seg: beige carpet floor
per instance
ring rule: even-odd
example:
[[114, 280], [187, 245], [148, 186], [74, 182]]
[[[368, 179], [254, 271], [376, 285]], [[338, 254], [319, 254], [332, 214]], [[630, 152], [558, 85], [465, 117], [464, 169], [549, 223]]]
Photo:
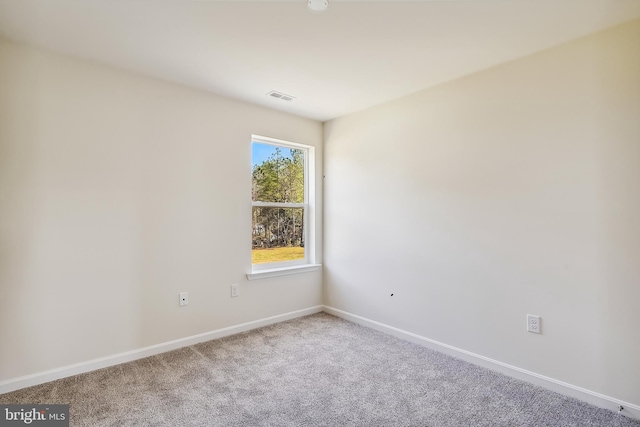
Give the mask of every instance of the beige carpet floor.
[[273, 325], [237, 335], [207, 342], [132, 362], [1, 395], [0, 403], [70, 403], [72, 426], [420, 426], [446, 427], [509, 426], [640, 427], [640, 423], [608, 410], [601, 409], [373, 330], [322, 313]]

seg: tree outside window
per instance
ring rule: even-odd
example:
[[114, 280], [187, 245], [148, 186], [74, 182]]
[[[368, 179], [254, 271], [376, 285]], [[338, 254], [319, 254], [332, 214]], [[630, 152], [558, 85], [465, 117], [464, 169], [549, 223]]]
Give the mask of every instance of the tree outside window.
[[306, 179], [307, 149], [278, 144], [269, 141], [253, 140], [252, 147], [252, 264], [260, 266], [275, 263], [295, 263], [306, 262], [305, 244], [307, 239], [306, 215], [308, 207], [305, 187]]

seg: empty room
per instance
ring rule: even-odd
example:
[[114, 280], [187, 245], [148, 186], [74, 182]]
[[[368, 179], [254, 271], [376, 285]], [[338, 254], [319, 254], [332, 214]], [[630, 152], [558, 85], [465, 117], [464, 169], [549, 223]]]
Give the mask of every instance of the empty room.
[[640, 0], [257, 0], [0, 0], [0, 425], [85, 426], [640, 426]]

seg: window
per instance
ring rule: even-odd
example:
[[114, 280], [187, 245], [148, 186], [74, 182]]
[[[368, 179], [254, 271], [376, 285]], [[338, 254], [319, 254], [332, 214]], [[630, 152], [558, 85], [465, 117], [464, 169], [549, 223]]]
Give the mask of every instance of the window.
[[313, 163], [314, 147], [305, 145], [253, 135], [252, 143], [252, 271], [287, 269], [298, 266], [307, 266], [312, 264], [314, 258], [313, 243], [313, 184]]

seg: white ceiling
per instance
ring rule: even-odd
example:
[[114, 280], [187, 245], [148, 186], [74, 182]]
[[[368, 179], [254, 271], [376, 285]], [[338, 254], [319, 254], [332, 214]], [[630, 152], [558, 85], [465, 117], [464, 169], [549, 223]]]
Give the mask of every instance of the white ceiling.
[[[305, 0], [266, 1], [168, 0], [0, 0], [0, 37], [98, 61], [118, 67], [323, 121], [350, 113], [550, 47], [640, 16], [640, 0], [469, 0], [379, 1], [330, 0], [329, 10], [321, 14], [309, 13]], [[291, 103], [267, 97], [272, 89], [298, 98]]]

